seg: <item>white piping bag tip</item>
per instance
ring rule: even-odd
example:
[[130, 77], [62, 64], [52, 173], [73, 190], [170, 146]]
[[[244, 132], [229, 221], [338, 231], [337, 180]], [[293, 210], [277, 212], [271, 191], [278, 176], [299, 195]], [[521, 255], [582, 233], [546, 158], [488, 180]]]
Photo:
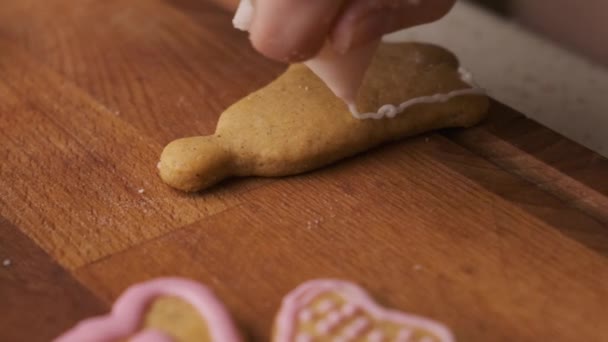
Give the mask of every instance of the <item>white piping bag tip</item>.
[[345, 101], [350, 107], [355, 101], [367, 70], [377, 49], [380, 40], [376, 40], [366, 45], [344, 53], [337, 53], [328, 42], [318, 55], [304, 63], [322, 80], [335, 95]]
[[[344, 101], [353, 114], [354, 103], [366, 72], [378, 47], [380, 40], [376, 40], [362, 47], [343, 53], [339, 53], [333, 49], [330, 43], [326, 43], [320, 52], [313, 58], [303, 63], [309, 68], [322, 80], [335, 95]], [[233, 19], [233, 24], [235, 28], [245, 31], [249, 30], [252, 24], [254, 9], [253, 4], [251, 0], [241, 0], [238, 8]]]
[[254, 8], [251, 0], [241, 0], [232, 21], [234, 27], [240, 30], [245, 31], [249, 31], [253, 18], [253, 14]]

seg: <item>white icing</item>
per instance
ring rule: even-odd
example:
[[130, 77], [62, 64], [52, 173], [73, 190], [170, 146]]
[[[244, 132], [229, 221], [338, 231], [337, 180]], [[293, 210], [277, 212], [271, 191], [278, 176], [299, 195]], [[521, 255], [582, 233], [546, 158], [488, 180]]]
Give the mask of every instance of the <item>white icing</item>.
[[412, 341], [409, 339], [412, 337], [413, 333], [411, 330], [405, 328], [400, 330], [395, 340], [397, 342], [408, 342]]
[[[344, 301], [355, 304], [357, 311], [365, 312], [365, 317], [352, 318], [352, 321], [344, 322], [344, 326], [340, 330], [340, 337], [367, 342], [368, 330], [373, 330], [372, 322], [388, 322], [404, 327], [400, 330], [402, 335], [411, 334], [412, 329], [425, 331], [434, 338], [434, 342], [456, 342], [448, 328], [441, 324], [424, 318], [393, 310], [384, 309], [376, 304], [363, 289], [351, 283], [333, 279], [320, 279], [310, 281], [301, 285], [285, 297], [277, 318], [275, 337], [275, 342], [291, 342], [298, 334], [297, 315], [303, 309], [309, 307], [320, 296], [328, 294], [338, 295], [342, 297]], [[352, 326], [359, 318], [363, 318], [362, 327]], [[328, 336], [321, 336], [316, 330], [314, 334], [325, 341], [330, 340]], [[340, 306], [338, 311], [342, 313], [346, 304]], [[320, 324], [322, 328], [327, 328], [325, 324]], [[354, 332], [357, 336], [351, 337]]]
[[[347, 60], [344, 55], [340, 58], [329, 58], [327, 62], [322, 58], [314, 58], [304, 63], [310, 68], [328, 85], [334, 93], [347, 101], [346, 103], [353, 117], [360, 120], [373, 119], [393, 118], [407, 109], [415, 105], [421, 104], [444, 103], [456, 97], [471, 95], [485, 95], [486, 91], [475, 85], [471, 73], [462, 68], [459, 69], [460, 76], [462, 81], [472, 86], [472, 88], [466, 89], [462, 89], [449, 92], [414, 98], [406, 101], [397, 106], [391, 104], [387, 104], [380, 107], [377, 112], [360, 113], [357, 108], [354, 102], [348, 101], [352, 96], [340, 96], [341, 92], [348, 88], [351, 90], [357, 89], [359, 87], [347, 87], [347, 82], [343, 81], [337, 82], [341, 79], [347, 80], [344, 76], [338, 77], [334, 75], [342, 65], [349, 64], [346, 62], [352, 62], [353, 66], [346, 69], [345, 75], [352, 75], [357, 69], [363, 74], [365, 64], [369, 64], [371, 57], [376, 48], [374, 44], [373, 48], [366, 49], [365, 55], [359, 56], [354, 56], [351, 60]], [[254, 7], [251, 0], [241, 0], [237, 10], [233, 19], [233, 24], [235, 28], [245, 31], [249, 31], [253, 17]], [[414, 6], [419, 6], [422, 0], [408, 0], [408, 4]], [[353, 78], [350, 83], [361, 83]], [[332, 49], [324, 49], [328, 51]]]
[[251, 25], [253, 17], [253, 13], [254, 9], [251, 0], [241, 0], [233, 19], [233, 26], [238, 29], [244, 31], [248, 31]]
[[321, 320], [323, 321], [320, 321], [316, 324], [315, 329], [317, 333], [324, 335], [328, 334], [331, 330], [331, 325], [325, 320]]
[[348, 103], [347, 105], [354, 118], [361, 120], [374, 119], [393, 118], [407, 109], [415, 105], [421, 104], [444, 103], [456, 97], [471, 95], [485, 95], [486, 93], [484, 89], [475, 85], [472, 74], [462, 67], [458, 69], [462, 81], [471, 86], [473, 88], [468, 88], [451, 91], [447, 93], [441, 93], [413, 98], [406, 101], [397, 106], [391, 104], [387, 104], [380, 107], [377, 112], [360, 113], [354, 103]]
[[333, 312], [329, 314], [326, 319], [332, 325], [334, 325], [340, 322], [343, 318], [340, 312]]
[[315, 328], [317, 332], [322, 334], [326, 334], [336, 329], [339, 324], [343, 321], [344, 317], [340, 312], [336, 311], [330, 313], [322, 320], [318, 322]]
[[304, 323], [309, 322], [313, 319], [314, 315], [312, 311], [308, 309], [304, 309], [299, 315], [299, 320]]
[[332, 300], [328, 299], [327, 299], [318, 304], [317, 309], [317, 311], [319, 314], [323, 314], [328, 312], [335, 308], [335, 304]]
[[349, 317], [353, 315], [357, 312], [358, 308], [354, 305], [350, 303], [347, 303], [343, 305], [341, 309], [342, 314], [346, 317]]
[[471, 72], [470, 72], [463, 67], [459, 67], [458, 71], [460, 76], [461, 80], [469, 85], [473, 86], [475, 88], [479, 88], [475, 83]]
[[365, 317], [359, 317], [351, 324], [345, 328], [343, 334], [347, 337], [351, 338], [355, 338], [368, 328], [370, 325], [370, 321]]
[[384, 333], [380, 330], [373, 330], [368, 334], [367, 339], [368, 342], [382, 342], [384, 339]]

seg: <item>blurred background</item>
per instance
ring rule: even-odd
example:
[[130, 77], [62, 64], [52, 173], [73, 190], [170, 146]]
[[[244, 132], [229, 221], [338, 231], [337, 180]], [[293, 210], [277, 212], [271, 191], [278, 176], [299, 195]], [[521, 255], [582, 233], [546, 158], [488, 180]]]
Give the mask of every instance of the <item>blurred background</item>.
[[603, 155], [608, 157], [608, 71], [608, 27], [605, 23], [608, 15], [608, 0], [573, 1], [569, 0], [460, 0], [449, 14], [439, 22], [399, 32], [390, 36], [389, 40], [415, 40], [431, 42], [444, 46], [455, 52], [463, 64], [472, 71], [479, 84], [486, 88], [491, 96], [525, 114], [534, 120]]
[[525, 26], [571, 49], [587, 56], [597, 62], [608, 65], [608, 26], [605, 21], [608, 15], [608, 0], [589, 0], [583, 1], [561, 0], [542, 1], [518, 0], [473, 0], [473, 1], [502, 15], [513, 18]]

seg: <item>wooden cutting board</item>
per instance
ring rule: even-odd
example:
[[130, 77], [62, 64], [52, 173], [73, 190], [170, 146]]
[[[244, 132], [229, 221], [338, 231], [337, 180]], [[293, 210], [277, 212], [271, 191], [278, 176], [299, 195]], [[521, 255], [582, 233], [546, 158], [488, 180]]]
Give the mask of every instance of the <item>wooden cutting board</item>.
[[259, 57], [249, 46], [245, 36], [230, 27], [230, 16], [200, 0], [45, 0], [4, 0], [0, 6], [0, 263], [0, 303], [3, 311], [0, 323], [0, 341], [47, 341], [82, 318], [107, 311], [113, 301], [128, 285], [160, 276], [184, 276], [206, 283], [220, 296], [251, 341], [268, 341], [273, 317], [284, 294], [305, 280], [333, 276], [360, 283], [385, 305], [441, 320], [452, 328], [460, 341], [608, 341], [608, 161], [495, 102], [489, 120], [474, 129], [442, 131], [388, 145], [316, 172], [280, 179], [246, 179], [227, 182], [202, 194], [188, 195], [171, 190], [159, 181], [155, 166], [163, 145], [178, 137], [212, 133], [221, 109], [273, 79], [285, 67]]

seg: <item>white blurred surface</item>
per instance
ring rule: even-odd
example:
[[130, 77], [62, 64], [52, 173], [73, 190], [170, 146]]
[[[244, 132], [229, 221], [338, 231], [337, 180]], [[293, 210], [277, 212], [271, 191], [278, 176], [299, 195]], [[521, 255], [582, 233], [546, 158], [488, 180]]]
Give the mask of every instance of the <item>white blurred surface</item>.
[[608, 69], [591, 62], [523, 29], [515, 23], [509, 22], [467, 2], [458, 2], [455, 8], [447, 17], [436, 23], [395, 33], [387, 37], [388, 41], [411, 40], [435, 43], [448, 48], [457, 54], [463, 65], [473, 73], [477, 82], [488, 90], [491, 96], [523, 113], [529, 117], [585, 146], [590, 148], [608, 157]]

